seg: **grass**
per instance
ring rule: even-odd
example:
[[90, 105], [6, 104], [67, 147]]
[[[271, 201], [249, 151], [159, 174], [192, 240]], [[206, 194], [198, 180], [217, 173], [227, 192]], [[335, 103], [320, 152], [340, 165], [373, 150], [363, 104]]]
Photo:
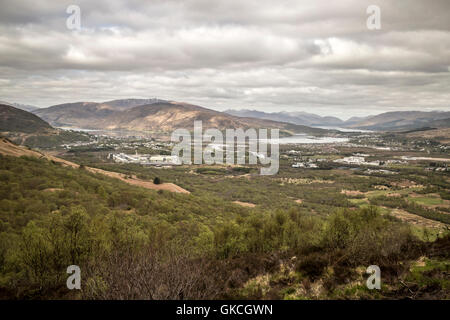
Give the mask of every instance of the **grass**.
[[440, 229], [435, 229], [423, 227], [419, 227], [414, 225], [411, 225], [412, 234], [417, 237], [422, 241], [432, 242], [436, 240], [440, 235], [441, 231]]
[[350, 202], [355, 205], [360, 206], [367, 205], [368, 203], [369, 202], [365, 199], [349, 199]]
[[[406, 279], [406, 281], [414, 283], [421, 287], [430, 286], [439, 286], [442, 290], [447, 291], [450, 289], [450, 279], [447, 275], [450, 271], [450, 261], [431, 259], [425, 259], [425, 266], [414, 266], [411, 268], [411, 272]], [[441, 273], [442, 277], [435, 276]]]
[[415, 202], [418, 204], [425, 206], [432, 206], [441, 205], [445, 204], [443, 200], [439, 197], [435, 197], [429, 196], [427, 197], [408, 197], [408, 200], [411, 201]]

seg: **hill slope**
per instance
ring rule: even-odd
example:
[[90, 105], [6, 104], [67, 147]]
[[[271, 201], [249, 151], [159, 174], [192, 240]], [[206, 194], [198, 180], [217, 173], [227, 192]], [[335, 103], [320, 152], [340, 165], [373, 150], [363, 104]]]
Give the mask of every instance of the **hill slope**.
[[412, 111], [401, 111], [397, 112], [389, 112], [361, 119], [353, 119], [346, 122], [345, 126], [352, 128], [366, 129], [371, 130], [393, 131], [417, 129], [427, 127], [448, 128], [450, 123], [449, 123], [448, 118], [450, 118], [450, 112], [442, 112], [434, 111], [430, 112]]
[[14, 107], [9, 105], [0, 104], [0, 132], [14, 132], [31, 133], [44, 132], [53, 129], [48, 123], [41, 119], [37, 116], [31, 113]]
[[[43, 152], [32, 150], [22, 146], [17, 145], [5, 138], [0, 138], [0, 153], [1, 155], [18, 157], [25, 156], [37, 158], [41, 159], [41, 158], [61, 164], [64, 166], [75, 168], [79, 168], [80, 166], [73, 162], [59, 158]], [[127, 175], [115, 172], [103, 170], [97, 168], [85, 167], [86, 170], [91, 172], [100, 174], [123, 181], [131, 185], [139, 186], [147, 189], [160, 190], [164, 190], [172, 192], [189, 194], [190, 192], [172, 183], [153, 184], [153, 182], [140, 179], [134, 176], [131, 177]]]
[[232, 128], [279, 128], [281, 132], [292, 133], [325, 134], [326, 130], [276, 121], [253, 118], [244, 118], [234, 116], [202, 107], [185, 103], [154, 100], [149, 104], [132, 106], [140, 102], [131, 99], [125, 104], [117, 101], [101, 103], [83, 102], [53, 106], [45, 109], [38, 109], [35, 113], [51, 123], [52, 125], [93, 129], [162, 132], [169, 132], [179, 128], [193, 129], [194, 120], [202, 120], [204, 128], [217, 128], [221, 130]]
[[35, 148], [53, 148], [65, 143], [69, 143], [77, 141], [89, 141], [88, 134], [69, 131], [54, 128], [34, 114], [8, 105], [0, 105], [0, 134], [8, 138], [15, 143]]
[[74, 127], [90, 129], [104, 129], [98, 126], [106, 118], [116, 112], [124, 111], [133, 108], [137, 106], [155, 103], [163, 101], [158, 99], [122, 99], [98, 103], [94, 102], [80, 102], [61, 104], [45, 108], [34, 110], [34, 113], [54, 126], [59, 127]]
[[314, 126], [340, 126], [344, 123], [340, 118], [328, 116], [324, 117], [315, 114], [304, 112], [281, 112], [269, 113], [253, 110], [228, 110], [224, 112], [235, 116], [242, 117], [251, 117], [270, 120], [277, 121], [286, 122], [299, 125]]
[[0, 104], [12, 106], [16, 108], [30, 112], [35, 110], [39, 109], [38, 107], [31, 105], [22, 104], [18, 103], [13, 103], [2, 101], [0, 101]]

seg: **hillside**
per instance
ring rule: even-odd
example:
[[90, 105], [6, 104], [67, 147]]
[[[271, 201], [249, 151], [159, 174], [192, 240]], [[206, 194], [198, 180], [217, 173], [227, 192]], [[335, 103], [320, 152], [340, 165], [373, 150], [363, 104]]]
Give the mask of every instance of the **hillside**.
[[53, 129], [48, 123], [41, 119], [37, 116], [31, 113], [14, 107], [9, 105], [0, 104], [0, 132], [12, 132], [31, 133], [44, 132]]
[[39, 109], [38, 107], [31, 105], [22, 104], [18, 103], [12, 103], [4, 101], [0, 101], [0, 104], [12, 106], [16, 108], [30, 112], [35, 110]]
[[429, 127], [441, 128], [446, 128], [450, 127], [450, 121], [447, 119], [450, 118], [450, 112], [442, 112], [434, 111], [430, 112], [412, 111], [401, 111], [397, 112], [388, 112], [373, 116], [361, 119], [351, 119], [343, 125], [347, 127], [371, 130], [390, 131], [410, 130]]
[[143, 101], [131, 99], [126, 102], [122, 100], [101, 103], [83, 102], [60, 105], [38, 110], [35, 113], [55, 126], [94, 129], [163, 132], [167, 133], [179, 128], [193, 129], [194, 120], [203, 120], [203, 128], [217, 128], [221, 130], [229, 128], [278, 128], [285, 134], [301, 133], [316, 134], [326, 134], [326, 130], [276, 121], [246, 117], [246, 118], [238, 117], [191, 104], [150, 99], [152, 103], [143, 105], [133, 106]]
[[[144, 168], [149, 176], [159, 175], [166, 181], [176, 181], [191, 191], [190, 195], [151, 190], [127, 183], [133, 169], [119, 179], [113, 179], [103, 174], [93, 174], [92, 168], [73, 166], [68, 162], [61, 163], [53, 159], [37, 159], [41, 154], [0, 140], [0, 228], [0, 257], [3, 264], [0, 270], [0, 299], [180, 299], [180, 289], [186, 299], [370, 299], [425, 298], [449, 299], [447, 276], [449, 236], [435, 240], [421, 241], [419, 229], [413, 228], [373, 206], [368, 207], [363, 199], [349, 198], [341, 193], [341, 189], [367, 187], [366, 179], [334, 173], [331, 187], [318, 187], [319, 182], [302, 184], [280, 183], [280, 177], [245, 176], [233, 178], [189, 173], [193, 168], [183, 168], [179, 171]], [[367, 290], [360, 272], [374, 261], [379, 261], [384, 275], [384, 289], [379, 292]], [[81, 268], [86, 290], [67, 290], [63, 269], [73, 263]], [[284, 175], [297, 179], [314, 174], [289, 169]], [[385, 197], [389, 206], [397, 206], [403, 198]], [[376, 180], [388, 183], [401, 180], [396, 176]], [[394, 208], [396, 212], [412, 220], [414, 215]], [[405, 290], [403, 282], [411, 284], [411, 290]], [[430, 181], [422, 171], [418, 171], [426, 182]], [[378, 194], [369, 201], [382, 201]], [[435, 183], [443, 184], [445, 180], [436, 178]], [[355, 200], [364, 202], [361, 206], [354, 204]], [[404, 171], [405, 177], [410, 177], [409, 171]], [[29, 157], [16, 157], [22, 153]], [[293, 199], [302, 199], [301, 204]]]
[[132, 99], [120, 99], [103, 102], [102, 105], [106, 105], [116, 110], [124, 110], [132, 108], [137, 106], [151, 104], [161, 102], [167, 102], [167, 101], [159, 99], [154, 98], [148, 99], [136, 99], [130, 98]]
[[349, 128], [382, 131], [400, 131], [413, 130], [423, 128], [450, 128], [450, 112], [442, 112], [434, 111], [430, 112], [412, 111], [403, 111], [382, 113], [374, 116], [360, 117], [352, 117], [345, 122], [338, 118], [329, 116], [324, 117], [317, 115], [304, 112], [281, 112], [269, 113], [253, 110], [247, 110], [230, 110], [224, 111], [229, 114], [240, 117], [250, 117], [262, 119], [267, 119], [295, 124], [310, 126], [335, 126]]
[[[74, 168], [81, 168], [77, 163], [62, 159], [46, 153], [29, 149], [25, 147], [16, 145], [7, 139], [5, 138], [0, 138], [0, 154], [6, 156], [20, 157], [23, 156], [41, 159], [45, 159], [54, 163], [58, 163], [64, 166]], [[190, 192], [172, 183], [153, 184], [153, 182], [140, 179], [135, 176], [129, 176], [120, 173], [98, 169], [99, 168], [84, 167], [88, 172], [96, 173], [113, 178], [118, 179], [131, 185], [139, 186], [147, 189], [158, 190], [164, 190], [172, 192], [189, 194]]]
[[340, 119], [336, 117], [327, 116], [323, 117], [315, 114], [304, 112], [279, 112], [269, 113], [253, 110], [228, 110], [224, 112], [235, 116], [242, 117], [250, 117], [262, 119], [292, 123], [293, 124], [311, 126], [341, 126], [344, 122]]
[[81, 141], [89, 141], [89, 135], [85, 133], [74, 132], [54, 128], [34, 114], [8, 105], [0, 105], [0, 135], [6, 137], [17, 144], [35, 148], [53, 148], [61, 145], [62, 144]]
[[92, 102], [77, 102], [73, 103], [63, 104], [41, 109], [34, 111], [36, 115], [47, 121], [54, 126], [59, 127], [64, 127], [95, 128], [97, 123], [114, 112], [114, 109], [110, 106]]
[[450, 144], [450, 126], [446, 128], [435, 129], [423, 130], [416, 130], [399, 133], [400, 136], [404, 136], [410, 139], [428, 139], [438, 141], [443, 144]]
[[193, 105], [184, 103], [170, 102], [162, 102], [149, 105], [139, 106], [120, 113], [114, 113], [101, 124], [103, 128], [106, 128], [111, 130], [122, 129], [144, 131], [162, 131], [169, 132], [177, 128], [183, 128], [192, 129], [195, 120], [201, 120], [203, 124], [203, 128], [217, 128], [220, 130], [224, 130], [228, 128], [279, 128], [286, 131], [295, 132], [321, 133], [325, 131], [323, 130], [294, 125], [275, 121], [252, 118], [243, 118], [231, 116], [224, 113]]
[[122, 99], [98, 103], [96, 102], [79, 102], [62, 104], [40, 109], [34, 111], [35, 114], [57, 127], [66, 127], [92, 129], [104, 129], [99, 127], [99, 123], [103, 122], [104, 119], [116, 112], [124, 111], [137, 106], [154, 103], [162, 101], [157, 99]]

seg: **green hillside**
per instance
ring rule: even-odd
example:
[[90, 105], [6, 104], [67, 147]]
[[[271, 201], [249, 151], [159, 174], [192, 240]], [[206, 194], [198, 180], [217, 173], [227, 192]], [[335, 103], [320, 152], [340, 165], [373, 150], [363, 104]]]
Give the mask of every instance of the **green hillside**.
[[[242, 298], [286, 298], [297, 297], [296, 286], [311, 283], [320, 277], [326, 282], [323, 293], [324, 297], [346, 297], [341, 271], [346, 270], [345, 278], [359, 276], [351, 271], [376, 261], [385, 270], [392, 270], [393, 275], [403, 269], [402, 264], [425, 253], [426, 245], [414, 236], [408, 226], [394, 219], [380, 215], [374, 207], [355, 210], [338, 210], [326, 216], [315, 216], [305, 213], [300, 206], [293, 206], [288, 210], [268, 210], [264, 208], [245, 208], [206, 192], [188, 195], [150, 190], [128, 185], [115, 179], [91, 173], [84, 169], [69, 168], [46, 160], [33, 158], [0, 156], [0, 298], [187, 299]], [[80, 266], [83, 271], [83, 289], [74, 293], [66, 289], [66, 267], [73, 264]], [[379, 297], [379, 293], [358, 288], [358, 295]], [[256, 279], [265, 274], [271, 281], [260, 283]]]

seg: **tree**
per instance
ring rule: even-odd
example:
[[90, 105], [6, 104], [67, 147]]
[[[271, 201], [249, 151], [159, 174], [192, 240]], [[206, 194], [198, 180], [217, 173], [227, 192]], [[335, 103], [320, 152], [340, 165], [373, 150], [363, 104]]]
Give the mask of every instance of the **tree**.
[[155, 177], [153, 181], [154, 184], [161, 184], [162, 182], [160, 178], [159, 177]]

